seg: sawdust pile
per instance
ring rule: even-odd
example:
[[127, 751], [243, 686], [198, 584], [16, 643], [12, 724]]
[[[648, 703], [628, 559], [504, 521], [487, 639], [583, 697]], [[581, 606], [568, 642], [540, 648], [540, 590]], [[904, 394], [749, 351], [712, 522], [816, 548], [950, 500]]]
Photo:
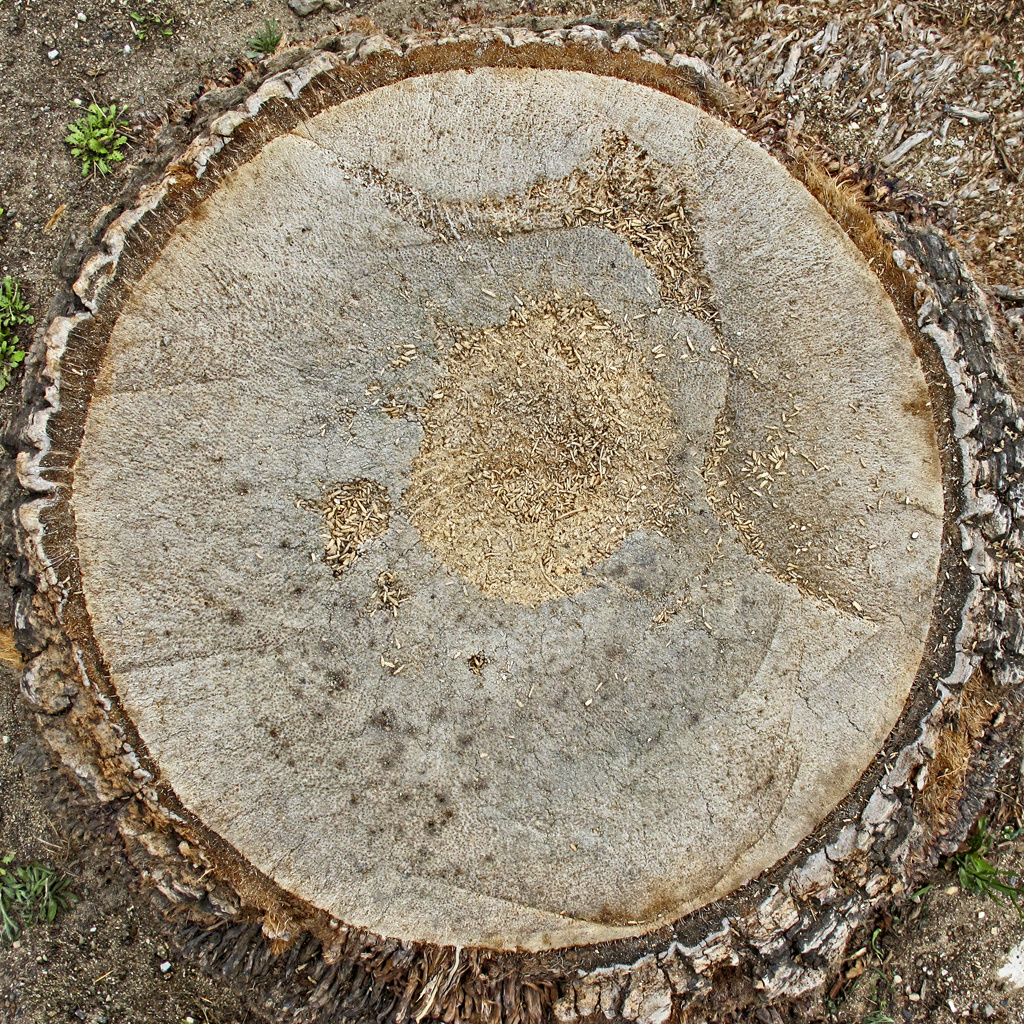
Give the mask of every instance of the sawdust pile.
[[686, 189], [678, 169], [663, 163], [620, 133], [607, 132], [602, 148], [565, 177], [538, 182], [525, 193], [502, 197], [485, 197], [476, 202], [447, 203], [437, 200], [381, 172], [371, 169], [353, 169], [388, 207], [431, 232], [457, 242], [472, 234], [507, 236], [518, 233], [563, 227], [593, 226], [608, 229], [623, 239], [656, 279], [663, 302], [707, 321], [715, 320], [710, 287], [686, 204]]
[[423, 538], [447, 566], [486, 593], [528, 605], [581, 591], [596, 579], [594, 569], [631, 531], [669, 529], [679, 495], [667, 460], [680, 443], [673, 417], [641, 354], [589, 299], [567, 302], [557, 295], [537, 302], [521, 300], [508, 323], [459, 338], [449, 354], [447, 379], [421, 415], [425, 436], [405, 498]]
[[[662, 298], [667, 302], [701, 319], [713, 320], [715, 312], [710, 300], [710, 284], [705, 275], [685, 203], [686, 193], [677, 171], [656, 160], [629, 140], [617, 135], [610, 135], [606, 140], [603, 152], [570, 175], [561, 186], [572, 200], [562, 218], [565, 225], [593, 224], [611, 230], [628, 242], [631, 248], [658, 280]], [[534, 188], [535, 201], [549, 187], [542, 185]]]
[[386, 489], [379, 484], [368, 480], [357, 480], [330, 486], [317, 500], [299, 499], [296, 503], [297, 507], [322, 513], [327, 530], [324, 559], [338, 577], [353, 564], [367, 542], [383, 534], [387, 528], [390, 515], [390, 504]]

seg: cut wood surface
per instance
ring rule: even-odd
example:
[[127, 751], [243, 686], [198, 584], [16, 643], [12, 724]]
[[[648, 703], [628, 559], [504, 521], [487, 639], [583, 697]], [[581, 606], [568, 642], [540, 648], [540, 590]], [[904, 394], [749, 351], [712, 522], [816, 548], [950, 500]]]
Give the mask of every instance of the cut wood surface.
[[282, 888], [350, 925], [405, 939], [497, 949], [546, 949], [645, 933], [734, 890], [793, 850], [851, 790], [896, 724], [922, 660], [935, 597], [945, 502], [926, 380], [902, 322], [862, 255], [800, 183], [751, 141], [700, 109], [641, 85], [577, 72], [491, 69], [437, 73], [377, 89], [306, 119], [241, 165], [179, 226], [124, 302], [98, 371], [74, 473], [73, 509], [83, 589], [94, 636], [120, 701], [164, 781], [188, 810]]

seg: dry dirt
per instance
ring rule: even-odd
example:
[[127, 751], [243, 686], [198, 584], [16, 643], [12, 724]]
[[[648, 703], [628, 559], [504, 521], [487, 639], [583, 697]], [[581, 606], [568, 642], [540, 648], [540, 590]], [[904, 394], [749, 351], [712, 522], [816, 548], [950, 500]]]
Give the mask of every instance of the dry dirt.
[[[1008, 310], [1024, 306], [1024, 137], [1024, 9], [1018, 0], [912, 2], [840, 0], [787, 5], [739, 0], [691, 0], [631, 4], [425, 4], [410, 0], [349, 4], [342, 13], [297, 18], [282, 0], [173, 0], [166, 4], [140, 0], [1, 0], [0, 10], [0, 272], [20, 279], [39, 323], [56, 291], [63, 244], [124, 187], [130, 163], [144, 156], [163, 123], [186, 122], [203, 85], [235, 83], [246, 68], [245, 41], [270, 16], [279, 20], [288, 40], [301, 40], [364, 17], [392, 33], [467, 21], [551, 26], [589, 19], [662, 24], [650, 37], [660, 45], [700, 56], [767, 101], [766, 115], [813, 138], [843, 162], [878, 166], [891, 177], [891, 190], [928, 197], [934, 219], [954, 236], [981, 275], [1003, 295]], [[29, 717], [17, 701], [17, 672], [7, 668], [0, 676], [0, 852], [49, 863], [70, 877], [78, 904], [53, 925], [27, 930], [17, 947], [0, 946], [0, 1021], [150, 1024], [260, 1020], [259, 995], [206, 976], [176, 951], [179, 923], [163, 918], [158, 894], [129, 867], [107, 814], [91, 807], [48, 761]], [[792, 1021], [832, 1020], [853, 1024], [969, 1020], [1024, 1021], [1024, 996], [995, 975], [1024, 934], [1017, 912], [960, 890], [953, 875], [937, 867], [922, 898], [878, 918], [822, 1000], [794, 1012]], [[92, 98], [124, 107], [132, 126], [128, 161], [107, 178], [82, 179], [63, 141], [65, 127]], [[999, 823], [1019, 824], [1019, 758], [1006, 771], [994, 811]], [[137, 39], [130, 26], [129, 11], [174, 16], [174, 35]], [[1024, 841], [999, 850], [1000, 864], [1014, 868], [1024, 857]], [[1020, 330], [1004, 357], [1019, 372], [1024, 341]], [[6, 415], [18, 400], [18, 380], [0, 398]], [[777, 1021], [776, 1011], [761, 1010], [748, 1020]]]

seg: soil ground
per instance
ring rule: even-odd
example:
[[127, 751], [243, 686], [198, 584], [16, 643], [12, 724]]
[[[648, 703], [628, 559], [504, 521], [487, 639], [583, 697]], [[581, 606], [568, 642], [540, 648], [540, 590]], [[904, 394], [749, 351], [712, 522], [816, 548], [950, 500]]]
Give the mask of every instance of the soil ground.
[[[78, 0], [0, 0], [0, 273], [18, 277], [41, 324], [58, 283], [57, 267], [64, 243], [122, 190], [130, 162], [141, 157], [164, 122], [186, 119], [199, 92], [245, 64], [246, 40], [269, 18], [277, 18], [289, 41], [303, 40], [362, 17], [391, 32], [467, 23], [570, 24], [582, 18], [646, 22], [653, 17], [667, 28], [660, 45], [701, 56], [739, 84], [791, 113], [790, 123], [844, 161], [882, 166], [896, 189], [928, 196], [935, 221], [952, 235], [983, 278], [999, 289], [1011, 318], [1024, 303], [1024, 10], [1018, 0], [916, 2], [832, 0], [792, 5], [742, 0], [685, 0], [679, 3], [435, 4], [404, 0], [348, 4], [342, 12], [298, 18], [282, 0]], [[17, 944], [0, 944], [0, 1021], [87, 1021], [93, 1024], [170, 1024], [261, 1020], [260, 997], [202, 972], [176, 949], [180, 923], [164, 916], [159, 894], [130, 868], [111, 821], [53, 767], [18, 696], [18, 673], [10, 667], [0, 672], [0, 853], [49, 864], [69, 877], [78, 902], [53, 924], [25, 930]], [[969, 1020], [1024, 1021], [1024, 990], [998, 974], [1024, 933], [1017, 911], [961, 890], [954, 875], [937, 866], [921, 899], [878, 917], [824, 995], [791, 1015], [794, 1021], [834, 1020], [848, 1024]], [[128, 160], [108, 177], [82, 178], [63, 140], [67, 126], [92, 99], [124, 108], [132, 126]], [[1019, 757], [1008, 767], [992, 812], [997, 825], [1020, 825]], [[151, 30], [140, 40], [132, 29], [132, 12], [174, 18], [170, 37]], [[1024, 840], [999, 848], [998, 864], [1015, 869], [1024, 857]], [[1020, 380], [1024, 327], [1003, 353]], [[19, 399], [17, 379], [0, 397], [7, 414]], [[760, 1010], [749, 1020], [778, 1021], [775, 1011]]]

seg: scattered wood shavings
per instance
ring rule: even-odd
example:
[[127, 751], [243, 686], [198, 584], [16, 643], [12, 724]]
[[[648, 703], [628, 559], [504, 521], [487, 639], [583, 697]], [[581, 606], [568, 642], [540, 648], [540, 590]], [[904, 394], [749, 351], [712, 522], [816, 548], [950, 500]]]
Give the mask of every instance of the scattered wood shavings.
[[295, 507], [320, 512], [323, 516], [328, 533], [323, 560], [332, 568], [336, 576], [340, 576], [355, 562], [367, 542], [385, 533], [390, 515], [390, 504], [386, 489], [379, 484], [368, 480], [356, 480], [333, 485], [317, 500], [298, 499]]

